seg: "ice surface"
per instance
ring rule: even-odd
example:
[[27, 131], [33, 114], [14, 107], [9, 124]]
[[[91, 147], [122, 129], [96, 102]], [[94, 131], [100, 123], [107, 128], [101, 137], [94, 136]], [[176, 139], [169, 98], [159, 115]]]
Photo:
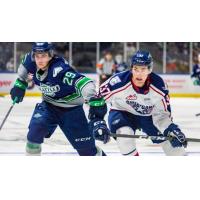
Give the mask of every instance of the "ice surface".
[[[30, 121], [32, 113], [36, 103], [42, 100], [38, 97], [26, 97], [22, 103], [15, 105], [12, 111], [0, 132], [0, 155], [25, 155], [26, 133], [27, 135], [29, 121]], [[188, 137], [200, 138], [200, 116], [196, 118], [195, 114], [200, 113], [200, 99], [196, 98], [171, 98], [172, 113], [173, 117], [175, 123], [179, 124], [182, 130], [186, 135]], [[71, 146], [59, 128], [58, 128], [50, 139], [46, 139], [42, 147], [42, 155], [56, 155], [77, 156], [76, 152]], [[137, 145], [140, 155], [151, 156], [160, 155], [164, 155], [159, 145], [152, 144], [151, 140], [141, 139], [137, 141]], [[111, 156], [119, 156], [120, 154], [115, 141], [112, 138], [111, 142], [105, 145], [100, 142], [96, 142], [107, 154]], [[0, 97], [0, 124], [9, 109], [11, 105], [11, 101], [9, 97]], [[188, 154], [192, 156], [196, 155], [200, 155], [200, 143], [189, 143], [187, 150]], [[88, 111], [85, 106], [86, 114]]]

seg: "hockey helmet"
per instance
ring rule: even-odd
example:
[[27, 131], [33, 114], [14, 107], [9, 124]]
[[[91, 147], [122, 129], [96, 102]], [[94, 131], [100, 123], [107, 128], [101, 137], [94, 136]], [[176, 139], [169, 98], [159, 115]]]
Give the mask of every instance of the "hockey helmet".
[[53, 57], [53, 47], [52, 43], [44, 42], [35, 42], [34, 44], [33, 42], [32, 49], [32, 55], [37, 52], [37, 53], [41, 53], [48, 52], [49, 54], [49, 56]]
[[148, 66], [148, 68], [152, 70], [153, 66], [153, 61], [152, 57], [150, 53], [146, 51], [139, 51], [141, 50], [138, 51], [132, 56], [131, 61], [131, 67], [135, 66], [133, 65], [142, 66]]

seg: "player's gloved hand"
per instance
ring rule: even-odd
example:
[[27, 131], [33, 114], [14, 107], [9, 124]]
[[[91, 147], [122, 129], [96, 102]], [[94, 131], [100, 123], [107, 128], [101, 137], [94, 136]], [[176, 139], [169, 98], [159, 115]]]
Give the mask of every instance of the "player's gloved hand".
[[110, 133], [109, 129], [108, 129], [105, 121], [104, 120], [94, 119], [95, 120], [91, 120], [89, 123], [89, 125], [93, 133], [94, 138], [97, 140], [103, 141], [104, 145], [105, 144], [110, 141]]
[[24, 81], [19, 80], [21, 79], [17, 79], [15, 83], [13, 88], [11, 89], [10, 93], [12, 100], [16, 102], [17, 103], [22, 102], [25, 94], [26, 89], [28, 85], [29, 84]]
[[193, 81], [194, 86], [195, 85], [196, 86], [200, 85], [200, 80], [196, 79]]
[[184, 133], [182, 133], [178, 126], [172, 123], [173, 124], [170, 124], [168, 128], [164, 131], [164, 135], [170, 137], [171, 137], [171, 138], [170, 142], [172, 146], [176, 148], [177, 147], [182, 147], [182, 145], [185, 149], [187, 147], [187, 143]]
[[88, 117], [90, 121], [89, 124], [90, 130], [92, 131], [94, 138], [98, 140], [103, 141], [104, 144], [108, 142], [110, 139], [110, 133], [109, 128], [108, 130], [105, 120], [104, 122], [104, 117], [107, 111], [107, 107], [104, 99], [100, 96], [95, 96], [91, 98], [90, 97], [89, 104], [90, 108], [89, 109], [89, 113]]

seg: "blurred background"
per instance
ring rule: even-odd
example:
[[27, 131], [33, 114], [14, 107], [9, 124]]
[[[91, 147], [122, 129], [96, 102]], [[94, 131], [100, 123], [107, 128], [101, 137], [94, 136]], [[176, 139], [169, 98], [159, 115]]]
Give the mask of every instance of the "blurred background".
[[[65, 58], [73, 68], [91, 78], [94, 80], [97, 86], [106, 80], [101, 79], [101, 71], [103, 67], [112, 68], [111, 74], [106, 78], [109, 78], [112, 74], [129, 69], [131, 56], [139, 49], [148, 51], [152, 54], [153, 60], [154, 72], [160, 74], [168, 85], [171, 96], [180, 97], [200, 97], [200, 86], [194, 86], [191, 77], [194, 65], [200, 65], [200, 42], [53, 42], [55, 53]], [[0, 95], [4, 95], [8, 94], [17, 76], [17, 70], [20, 63], [25, 54], [31, 51], [32, 42], [0, 42]], [[39, 94], [39, 90], [34, 85], [34, 83], [30, 83], [30, 86], [26, 95], [34, 96]]]
[[[197, 62], [197, 56], [200, 51], [200, 43], [196, 42], [54, 42], [55, 50], [57, 53], [65, 57], [73, 67], [77, 69], [77, 71], [84, 73], [96, 73], [96, 65], [103, 56], [106, 51], [111, 51], [114, 59], [117, 55], [121, 55], [124, 62], [128, 64], [131, 56], [138, 49], [150, 51], [154, 59], [154, 71], [158, 73], [177, 74], [187, 74], [191, 73], [192, 69], [192, 65]], [[0, 42], [0, 72], [16, 72], [20, 62], [26, 52], [30, 52], [32, 43], [20, 42]]]

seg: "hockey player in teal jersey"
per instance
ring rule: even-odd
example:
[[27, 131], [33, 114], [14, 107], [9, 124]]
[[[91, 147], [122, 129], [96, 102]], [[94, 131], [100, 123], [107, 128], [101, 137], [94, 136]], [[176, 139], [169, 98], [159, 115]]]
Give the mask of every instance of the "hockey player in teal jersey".
[[[106, 155], [103, 151], [95, 145], [95, 141], [93, 135], [94, 129], [97, 130], [101, 129], [104, 134], [102, 136], [105, 143], [109, 140], [109, 132], [106, 126], [106, 124], [98, 123], [104, 121], [96, 116], [98, 116], [96, 109], [98, 106], [98, 111], [101, 111], [105, 114], [107, 110], [104, 100], [102, 98], [96, 97], [96, 93], [95, 86], [92, 80], [75, 71], [72, 67], [70, 67], [67, 61], [61, 57], [54, 55], [52, 43], [44, 42], [33, 43], [32, 51], [26, 54], [19, 67], [18, 72], [18, 77], [13, 87], [10, 92], [12, 100], [17, 100], [16, 103], [22, 102], [27, 88], [27, 79], [31, 73], [31, 75], [35, 84], [38, 86], [42, 93], [42, 102], [37, 104], [33, 113], [29, 126], [29, 130], [27, 136], [26, 153], [32, 155], [36, 155], [40, 154], [42, 150], [41, 145], [44, 139], [50, 137], [58, 126], [59, 126], [71, 144], [77, 151], [79, 155], [84, 156]], [[90, 120], [90, 124], [94, 125], [92, 130], [90, 129], [83, 109], [83, 105], [86, 101], [89, 105], [94, 117]], [[92, 103], [97, 101], [97, 104]]]

